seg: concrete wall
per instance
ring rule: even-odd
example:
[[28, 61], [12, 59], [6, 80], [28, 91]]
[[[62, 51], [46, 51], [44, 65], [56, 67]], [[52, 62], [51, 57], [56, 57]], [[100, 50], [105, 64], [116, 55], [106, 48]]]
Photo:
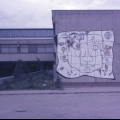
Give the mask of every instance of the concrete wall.
[[0, 38], [0, 44], [18, 44], [19, 41], [19, 44], [53, 44], [54, 43], [53, 38]]
[[114, 55], [113, 64], [113, 72], [116, 79], [117, 80], [104, 79], [96, 78], [92, 77], [84, 76], [74, 79], [68, 79], [61, 76], [63, 78], [62, 81], [65, 82], [120, 82], [120, 10], [53, 10], [52, 12], [53, 22], [55, 25], [54, 30], [55, 28], [55, 33], [57, 36], [57, 33], [67, 31], [87, 31], [104, 30], [113, 30], [115, 38], [115, 40], [113, 50]]
[[[33, 54], [29, 53], [21, 54], [23, 53], [18, 53], [16, 54], [0, 54], [0, 61], [16, 61], [20, 59], [20, 60], [27, 61], [36, 61], [38, 57], [41, 61], [53, 61], [55, 60], [54, 53], [35, 53]], [[22, 44], [53, 44], [54, 46], [54, 42], [53, 38], [0, 38], [0, 44], [19, 44], [17, 43]]]
[[34, 53], [36, 54], [25, 54], [27, 53], [23, 54], [19, 53], [21, 54], [0, 54], [0, 59], [1, 63], [3, 60], [4, 62], [7, 61], [15, 61], [19, 60], [28, 61], [37, 61], [37, 57], [38, 59], [39, 57], [40, 61], [54, 61], [55, 57], [54, 59], [54, 54], [52, 53], [48, 53], [44, 54], [46, 53], [38, 54]]

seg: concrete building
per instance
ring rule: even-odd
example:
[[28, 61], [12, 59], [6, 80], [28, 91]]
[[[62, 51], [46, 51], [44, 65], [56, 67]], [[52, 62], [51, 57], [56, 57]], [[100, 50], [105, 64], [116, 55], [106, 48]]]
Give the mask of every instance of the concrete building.
[[[76, 31], [76, 35], [78, 31], [89, 32], [93, 32], [97, 31], [99, 32], [109, 31], [111, 30], [113, 32], [114, 36], [114, 41], [112, 47], [112, 55], [113, 59], [112, 64], [112, 71], [114, 75], [114, 79], [104, 78], [100, 77], [93, 77], [85, 75], [78, 77], [74, 78], [70, 77], [72, 78], [65, 77], [64, 73], [64, 71], [62, 76], [62, 74], [58, 74], [62, 77], [62, 81], [65, 82], [120, 82], [120, 42], [119, 37], [120, 39], [120, 11], [118, 10], [53, 10], [52, 13], [53, 26], [54, 30], [54, 35], [55, 33], [54, 39], [56, 43], [56, 45], [61, 44], [61, 46], [65, 44], [63, 43], [64, 42], [58, 43], [59, 39], [62, 41], [64, 38], [63, 39], [59, 38], [59, 34], [65, 36], [62, 34], [66, 34], [72, 32], [71, 35]], [[56, 70], [58, 65], [61, 58], [59, 58], [60, 55], [57, 56], [58, 52], [56, 55]], [[112, 35], [109, 36], [109, 33], [112, 34], [109, 32], [106, 32], [106, 34], [104, 34], [104, 37], [108, 38]], [[106, 64], [105, 68], [107, 71], [109, 69], [107, 65]], [[61, 67], [61, 72], [63, 69], [63, 67]], [[57, 51], [57, 46], [56, 48], [56, 53]], [[103, 52], [105, 53], [104, 49]], [[104, 77], [106, 75], [102, 76]], [[109, 54], [108, 56], [110, 56]], [[75, 59], [74, 60], [75, 62]], [[67, 64], [66, 65], [67, 67]]]
[[[0, 29], [0, 64], [10, 62], [14, 62], [20, 59], [21, 60], [29, 62], [35, 61], [39, 58], [43, 63], [45, 67], [49, 67], [50, 69], [54, 69], [55, 77], [58, 75], [62, 78], [62, 82], [80, 83], [84, 82], [91, 83], [103, 82], [104, 83], [113, 82], [115, 83], [120, 82], [120, 51], [119, 53], [120, 47], [120, 39], [119, 41], [120, 35], [120, 10], [52, 10], [53, 29]], [[91, 58], [93, 62], [95, 58], [95, 63], [88, 64], [91, 60]], [[81, 58], [82, 51], [85, 54]], [[72, 52], [76, 52], [74, 57]], [[75, 67], [73, 62], [77, 62]], [[79, 40], [79, 43], [74, 41]], [[60, 50], [62, 50], [63, 53], [60, 53]], [[64, 72], [64, 69], [69, 70]], [[89, 45], [90, 48], [85, 47]], [[67, 53], [68, 56], [63, 55]], [[84, 64], [81, 63], [82, 59]], [[94, 52], [90, 49], [94, 49]], [[85, 43], [86, 39], [88, 41]], [[92, 46], [90, 45], [96, 43]], [[93, 55], [90, 55], [90, 51], [91, 53]], [[80, 59], [78, 62], [78, 57]], [[71, 75], [74, 73], [74, 76]], [[65, 51], [69, 51], [68, 53]], [[69, 53], [72, 55], [68, 55]], [[101, 63], [98, 62], [101, 61]]]
[[22, 60], [28, 62], [34, 62], [38, 59], [42, 62], [43, 68], [44, 69], [53, 69], [53, 65], [55, 60], [54, 54], [54, 50], [53, 29], [0, 29], [0, 65], [5, 65], [9, 63], [14, 63], [18, 60]]

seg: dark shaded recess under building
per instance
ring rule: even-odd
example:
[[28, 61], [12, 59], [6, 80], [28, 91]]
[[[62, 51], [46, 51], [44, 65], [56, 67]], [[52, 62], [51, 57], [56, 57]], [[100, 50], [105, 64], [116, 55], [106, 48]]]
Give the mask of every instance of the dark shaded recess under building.
[[[47, 70], [53, 70], [53, 62], [49, 62], [45, 61], [46, 62], [40, 62], [40, 66], [38, 66], [38, 62], [37, 61], [35, 62], [36, 61], [29, 62], [31, 61], [26, 61], [28, 62], [25, 62], [29, 71], [27, 72], [29, 73], [38, 71]], [[0, 62], [0, 77], [4, 77], [11, 76], [13, 75], [16, 64], [16, 62]]]
[[[0, 77], [10, 76], [13, 75], [14, 70], [16, 65], [17, 60], [21, 60], [26, 63], [29, 70], [29, 73], [43, 70], [53, 70], [53, 65], [55, 60], [54, 51], [54, 39], [53, 41], [54, 32], [52, 28], [42, 28], [38, 29], [30, 28], [29, 29], [25, 28], [18, 29], [14, 28], [16, 29], [0, 29]], [[40, 66], [38, 63], [38, 58], [40, 61]]]

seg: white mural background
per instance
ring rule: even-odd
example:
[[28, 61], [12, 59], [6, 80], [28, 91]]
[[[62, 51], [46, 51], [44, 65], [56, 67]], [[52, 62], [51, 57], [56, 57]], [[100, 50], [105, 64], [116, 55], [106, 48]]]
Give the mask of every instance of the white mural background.
[[113, 52], [112, 52], [114, 40], [114, 35], [112, 30], [108, 31], [74, 31], [58, 33], [57, 38], [58, 42], [57, 47], [57, 55], [58, 59], [57, 72], [61, 74], [63, 76], [69, 78], [74, 78], [79, 77], [84, 75], [102, 78], [109, 78], [113, 79], [114, 77], [112, 68], [113, 58]]

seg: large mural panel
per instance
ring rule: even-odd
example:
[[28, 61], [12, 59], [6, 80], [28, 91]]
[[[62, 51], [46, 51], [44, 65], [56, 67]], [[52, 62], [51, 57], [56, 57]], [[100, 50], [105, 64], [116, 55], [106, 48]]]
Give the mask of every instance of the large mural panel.
[[63, 76], [69, 78], [74, 78], [79, 77], [84, 75], [102, 78], [107, 78], [114, 79], [113, 70], [112, 71], [113, 56], [113, 52], [112, 52], [114, 40], [114, 35], [112, 30], [108, 31], [73, 31], [58, 33], [57, 38], [58, 42], [57, 47], [57, 55], [58, 59], [57, 72], [61, 74]]

